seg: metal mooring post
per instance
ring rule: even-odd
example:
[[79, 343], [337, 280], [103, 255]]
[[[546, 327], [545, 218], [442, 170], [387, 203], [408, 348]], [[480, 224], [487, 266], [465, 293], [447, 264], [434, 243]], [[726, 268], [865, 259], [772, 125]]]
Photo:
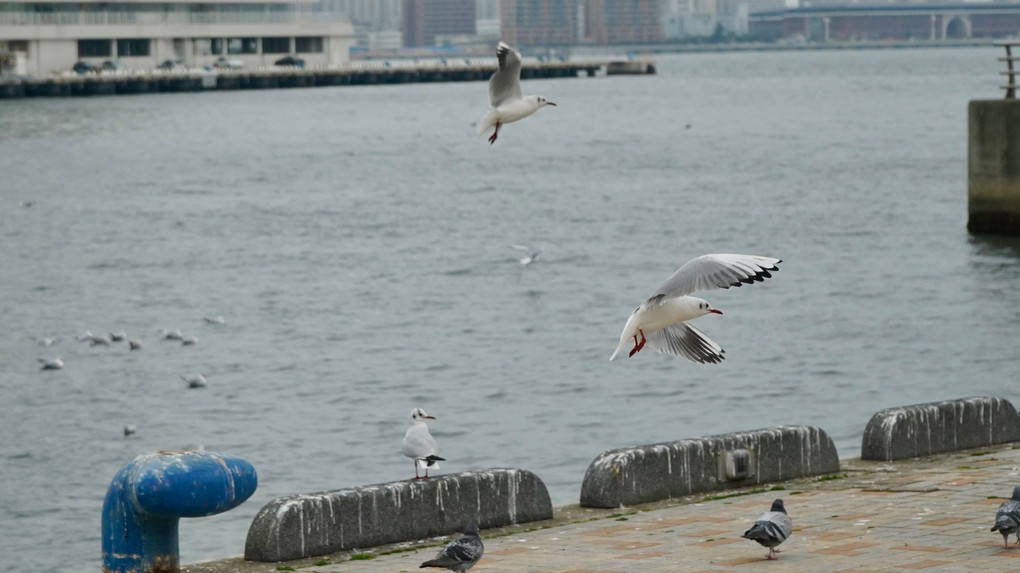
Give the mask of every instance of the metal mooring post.
[[176, 573], [180, 571], [178, 538], [178, 523], [180, 517], [199, 517], [217, 514], [235, 507], [252, 495], [257, 487], [257, 476], [254, 467], [244, 459], [208, 452], [175, 450], [156, 452], [139, 456], [125, 466], [115, 475], [105, 497], [102, 516], [102, 545], [104, 573]]

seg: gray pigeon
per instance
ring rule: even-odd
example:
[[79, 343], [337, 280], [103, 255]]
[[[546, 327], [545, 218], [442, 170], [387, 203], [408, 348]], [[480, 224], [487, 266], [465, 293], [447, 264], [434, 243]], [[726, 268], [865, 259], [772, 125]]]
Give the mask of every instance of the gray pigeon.
[[770, 549], [766, 559], [772, 560], [776, 558], [775, 554], [779, 551], [776, 547], [785, 541], [792, 532], [792, 522], [786, 512], [782, 499], [775, 499], [770, 510], [760, 515], [752, 527], [745, 532], [742, 537], [753, 540]]
[[421, 564], [419, 568], [431, 567], [444, 568], [460, 573], [464, 573], [478, 562], [483, 555], [484, 547], [480, 538], [477, 524], [471, 522], [467, 527], [463, 536], [447, 544], [445, 548], [440, 551], [435, 558]]
[[1013, 491], [1011, 500], [1002, 503], [997, 510], [995, 523], [991, 529], [993, 532], [998, 531], [1003, 536], [1005, 549], [1009, 549], [1008, 540], [1009, 534], [1017, 534], [1018, 538], [1017, 543], [1020, 544], [1020, 486], [1016, 486]]

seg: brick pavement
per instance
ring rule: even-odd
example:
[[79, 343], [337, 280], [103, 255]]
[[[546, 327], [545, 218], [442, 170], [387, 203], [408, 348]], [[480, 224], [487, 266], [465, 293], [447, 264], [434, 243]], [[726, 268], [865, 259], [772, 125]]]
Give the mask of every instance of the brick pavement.
[[[576, 523], [560, 518], [552, 525], [532, 524], [481, 533], [487, 552], [471, 573], [593, 573], [656, 572], [723, 573], [749, 571], [792, 572], [959, 572], [1020, 570], [1020, 545], [1004, 551], [1001, 535], [990, 531], [996, 508], [1020, 482], [1020, 444], [952, 454], [907, 462], [879, 463], [843, 460], [844, 477], [837, 479], [806, 479], [774, 484], [772, 491], [742, 491], [737, 496], [699, 501], [681, 500], [603, 513]], [[369, 573], [417, 571], [420, 563], [434, 556], [441, 540], [432, 540], [433, 545], [414, 550], [380, 555], [370, 560], [349, 560], [349, 554], [332, 555], [328, 565], [314, 559], [284, 564], [306, 573]], [[775, 561], [765, 561], [767, 549], [739, 536], [776, 497], [782, 497], [795, 528]], [[221, 562], [219, 568], [189, 567], [188, 572], [240, 570], [239, 560]], [[276, 571], [281, 564], [244, 564], [244, 571]], [[378, 549], [380, 553], [412, 545], [405, 544]]]

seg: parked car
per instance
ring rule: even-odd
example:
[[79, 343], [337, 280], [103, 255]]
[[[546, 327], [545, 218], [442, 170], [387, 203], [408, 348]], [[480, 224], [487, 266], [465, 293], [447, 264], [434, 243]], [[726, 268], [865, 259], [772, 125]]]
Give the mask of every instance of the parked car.
[[79, 74], [83, 74], [97, 71], [97, 67], [93, 64], [89, 62], [85, 61], [77, 61], [72, 68], [73, 71]]
[[305, 68], [306, 64], [305, 60], [299, 57], [295, 56], [286, 56], [275, 61], [274, 64], [278, 66], [292, 66], [300, 68]]
[[236, 58], [220, 57], [214, 62], [214, 67], [218, 68], [233, 69], [239, 69], [245, 67], [242, 61]]
[[118, 60], [105, 60], [102, 65], [102, 70], [111, 71], [125, 71], [130, 70], [128, 66], [122, 62]]
[[158, 69], [165, 70], [184, 69], [186, 66], [183, 60], [175, 59], [168, 59], [160, 63], [157, 67]]

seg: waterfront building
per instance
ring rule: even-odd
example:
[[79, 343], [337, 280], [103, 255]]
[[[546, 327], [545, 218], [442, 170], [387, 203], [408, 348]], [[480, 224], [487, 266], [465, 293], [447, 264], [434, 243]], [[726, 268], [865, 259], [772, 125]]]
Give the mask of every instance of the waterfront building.
[[404, 47], [427, 47], [437, 45], [437, 40], [445, 36], [474, 36], [476, 32], [476, 0], [403, 0], [403, 19], [402, 26]]
[[634, 43], [649, 43], [662, 41], [664, 37], [661, 21], [661, 0], [587, 0], [584, 6], [585, 28], [585, 41], [599, 45]]
[[0, 1], [0, 59], [7, 63], [8, 69], [22, 74], [41, 75], [70, 70], [77, 61], [84, 61], [98, 65], [107, 60], [118, 60], [129, 68], [150, 69], [167, 60], [175, 60], [187, 66], [211, 66], [222, 56], [249, 66], [271, 65], [285, 55], [298, 55], [310, 65], [341, 65], [348, 62], [353, 33], [350, 21], [312, 10], [315, 0], [298, 0], [286, 2], [255, 2], [248, 0], [176, 0], [172, 2], [125, 0], [118, 2], [41, 0], [30, 3]]

